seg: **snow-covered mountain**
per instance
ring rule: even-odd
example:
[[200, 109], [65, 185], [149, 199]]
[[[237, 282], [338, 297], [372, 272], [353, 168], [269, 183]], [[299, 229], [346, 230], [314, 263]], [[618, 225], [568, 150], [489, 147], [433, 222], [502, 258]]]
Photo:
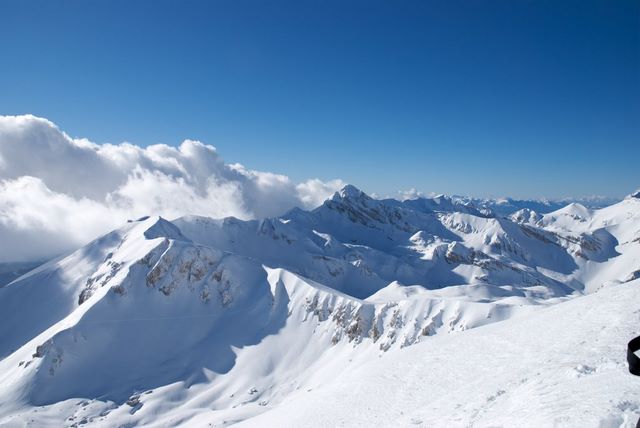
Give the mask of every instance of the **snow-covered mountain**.
[[620, 202], [620, 198], [597, 196], [579, 198], [567, 198], [554, 200], [546, 199], [515, 199], [507, 197], [494, 199], [480, 198], [473, 198], [461, 196], [450, 196], [449, 198], [458, 203], [472, 205], [482, 210], [487, 210], [499, 216], [507, 216], [517, 211], [525, 209], [535, 211], [541, 214], [545, 214], [562, 208], [571, 203], [577, 203], [591, 209], [600, 209], [614, 204]]
[[[484, 207], [446, 197], [402, 201], [374, 199], [352, 186], [346, 186], [313, 211], [293, 210], [280, 217], [249, 221], [186, 216], [171, 221], [153, 216], [131, 222], [68, 255], [46, 263], [0, 289], [0, 426], [134, 426], [222, 426], [237, 422], [253, 426], [420, 425], [456, 426], [491, 423], [534, 426], [630, 423], [640, 412], [640, 383], [624, 375], [624, 344], [635, 332], [640, 312], [632, 308], [640, 295], [640, 200], [637, 193], [603, 209], [590, 209], [575, 203], [546, 214], [527, 208], [504, 216]], [[603, 392], [594, 389], [605, 384], [605, 373], [616, 379], [616, 385]], [[566, 376], [551, 383], [544, 370]], [[526, 404], [543, 410], [530, 419]], [[471, 376], [471, 385], [450, 390]], [[581, 386], [594, 393], [575, 394]], [[570, 350], [576, 359], [559, 357]], [[512, 410], [522, 419], [507, 419]]]

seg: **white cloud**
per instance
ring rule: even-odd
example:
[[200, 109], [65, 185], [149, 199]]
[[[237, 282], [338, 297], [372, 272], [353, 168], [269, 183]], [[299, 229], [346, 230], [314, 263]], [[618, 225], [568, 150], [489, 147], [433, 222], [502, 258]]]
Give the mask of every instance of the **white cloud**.
[[28, 116], [0, 116], [0, 244], [0, 261], [18, 261], [50, 257], [77, 247], [133, 218], [145, 215], [160, 215], [169, 218], [192, 214], [215, 217], [235, 216], [244, 219], [278, 215], [295, 206], [311, 208], [317, 205], [345, 184], [339, 180], [324, 182], [315, 178], [298, 184], [285, 175], [250, 170], [239, 164], [225, 164], [213, 146], [186, 139], [179, 147], [155, 145], [144, 148], [127, 143], [98, 145], [86, 139], [72, 139], [49, 120]]
[[420, 198], [425, 197], [424, 193], [414, 188], [410, 188], [410, 189], [402, 191], [398, 191], [398, 199], [402, 201], [407, 200], [417, 199]]
[[297, 194], [301, 201], [303, 206], [311, 207], [318, 206], [338, 189], [342, 188], [345, 184], [342, 180], [336, 179], [325, 182], [318, 179], [310, 179], [301, 183], [296, 186]]
[[78, 246], [107, 231], [118, 226], [126, 217], [126, 213], [87, 198], [75, 198], [66, 194], [52, 192], [40, 178], [26, 176], [15, 179], [0, 181], [0, 256], [0, 261], [16, 261], [45, 259]]

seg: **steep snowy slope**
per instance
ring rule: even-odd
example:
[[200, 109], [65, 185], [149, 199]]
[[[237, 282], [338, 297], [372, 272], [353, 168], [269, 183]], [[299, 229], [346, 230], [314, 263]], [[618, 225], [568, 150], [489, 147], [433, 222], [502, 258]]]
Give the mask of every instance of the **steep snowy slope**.
[[611, 283], [622, 283], [640, 277], [640, 198], [637, 193], [628, 196], [621, 202], [599, 210], [592, 211], [575, 204], [569, 205], [563, 209], [544, 215], [540, 223], [544, 228], [562, 237], [565, 246], [576, 255], [577, 269], [574, 276], [589, 292]]
[[[422, 294], [419, 298], [373, 298], [371, 302], [359, 300], [280, 269], [264, 268], [254, 260], [194, 244], [164, 219], [152, 218], [137, 222], [92, 243], [86, 249], [49, 265], [5, 289], [3, 311], [13, 316], [4, 326], [4, 347], [19, 348], [0, 363], [0, 393], [15, 400], [2, 403], [12, 421], [14, 411], [28, 405], [60, 407], [69, 416], [77, 412], [77, 398], [95, 399], [92, 417], [107, 424], [126, 416], [131, 420], [145, 421], [147, 410], [132, 419], [125, 401], [135, 400], [138, 393], [155, 389], [150, 409], [168, 399], [159, 388], [179, 384], [195, 391], [184, 399], [202, 395], [211, 408], [230, 409], [260, 400], [259, 412], [269, 403], [276, 403], [304, 381], [304, 374], [322, 358], [334, 364], [351, 358], [409, 345], [436, 333], [462, 330], [506, 318], [522, 308], [510, 305], [451, 301]], [[44, 272], [59, 272], [72, 263], [94, 272], [85, 280], [70, 284], [55, 277], [43, 283]], [[55, 301], [59, 311], [31, 306], [32, 300], [18, 292], [39, 293], [39, 302]], [[50, 328], [29, 320], [40, 317], [52, 324]], [[114, 247], [113, 236], [123, 237]], [[114, 416], [107, 416], [115, 408]]]
[[422, 341], [422, 349], [436, 338], [509, 319], [507, 325], [556, 303], [562, 307], [583, 294], [613, 288], [638, 276], [640, 253], [640, 199], [630, 197], [611, 207], [593, 211], [573, 205], [530, 221], [531, 216], [506, 219], [443, 200], [436, 205], [373, 199], [349, 185], [313, 211], [294, 210], [279, 218], [248, 221], [186, 217], [170, 222], [157, 216], [134, 221], [65, 257], [47, 263], [0, 290], [0, 425], [21, 426], [31, 419], [37, 426], [142, 424], [159, 426], [242, 421], [277, 408], [317, 388], [339, 387], [341, 377], [378, 359], [389, 361]]
[[245, 422], [239, 426], [313, 427], [320, 426], [377, 426], [384, 427], [407, 426], [431, 427], [472, 426], [538, 427], [557, 426], [595, 427], [635, 427], [640, 414], [640, 379], [627, 373], [625, 343], [640, 332], [640, 280], [605, 288], [594, 294], [574, 299], [521, 318], [494, 324], [457, 334], [433, 337], [418, 345], [387, 354], [383, 358], [354, 367], [342, 376], [314, 390], [298, 394], [281, 407]]

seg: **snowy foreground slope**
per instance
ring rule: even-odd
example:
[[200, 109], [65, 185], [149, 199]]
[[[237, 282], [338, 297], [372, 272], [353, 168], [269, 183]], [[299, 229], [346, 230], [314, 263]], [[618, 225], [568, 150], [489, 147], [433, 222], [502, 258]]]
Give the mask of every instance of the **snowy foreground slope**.
[[544, 309], [528, 316], [471, 330], [458, 334], [433, 337], [420, 344], [391, 354], [366, 364], [354, 366], [336, 381], [296, 396], [280, 407], [248, 421], [240, 426], [271, 426], [286, 427], [363, 425], [362, 426], [583, 426], [603, 427], [635, 426], [640, 414], [640, 380], [628, 374], [624, 348], [626, 339], [640, 330], [640, 280], [604, 289], [596, 293]]
[[599, 211], [574, 204], [544, 215], [525, 208], [506, 217], [463, 201], [444, 197], [403, 201], [373, 199], [349, 185], [313, 211], [293, 210], [279, 218], [248, 221], [186, 217], [170, 221], [155, 216], [133, 221], [69, 255], [40, 266], [0, 290], [0, 426], [223, 426], [238, 422], [251, 426], [412, 426], [527, 425], [620, 426], [640, 417], [640, 381], [625, 373], [625, 342], [640, 332], [640, 201], [638, 193]]

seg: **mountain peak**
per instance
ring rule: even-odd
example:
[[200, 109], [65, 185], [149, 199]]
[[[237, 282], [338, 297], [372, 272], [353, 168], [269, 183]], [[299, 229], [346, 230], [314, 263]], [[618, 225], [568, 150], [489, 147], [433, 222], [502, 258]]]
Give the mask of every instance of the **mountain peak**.
[[148, 226], [144, 233], [145, 238], [149, 239], [162, 238], [176, 239], [185, 241], [189, 240], [183, 236], [179, 228], [169, 221], [159, 216], [155, 216], [153, 217], [148, 217], [143, 220]]
[[354, 199], [372, 199], [368, 195], [356, 187], [350, 184], [348, 184], [334, 194], [332, 198], [333, 200]]
[[634, 192], [629, 195], [628, 194], [628, 198], [635, 198], [640, 199], [640, 188]]

